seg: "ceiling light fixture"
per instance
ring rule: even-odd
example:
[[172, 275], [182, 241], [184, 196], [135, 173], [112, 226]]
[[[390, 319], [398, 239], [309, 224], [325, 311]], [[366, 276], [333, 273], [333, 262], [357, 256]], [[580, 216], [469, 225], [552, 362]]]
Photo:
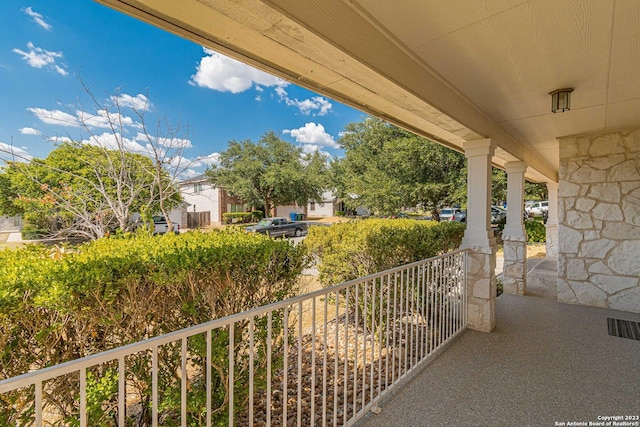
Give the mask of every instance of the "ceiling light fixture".
[[570, 110], [570, 95], [572, 91], [573, 93], [574, 88], [564, 88], [555, 90], [549, 93], [552, 97], [552, 109], [551, 109], [553, 113], [566, 111]]

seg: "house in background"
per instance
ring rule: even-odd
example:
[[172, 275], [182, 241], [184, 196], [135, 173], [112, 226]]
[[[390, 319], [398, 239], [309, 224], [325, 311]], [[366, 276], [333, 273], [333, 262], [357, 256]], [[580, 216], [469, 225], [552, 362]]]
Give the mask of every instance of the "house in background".
[[329, 217], [336, 216], [338, 212], [345, 212], [344, 203], [340, 201], [330, 191], [326, 191], [322, 193], [322, 202], [318, 203], [314, 202], [309, 202], [307, 207], [308, 217]]
[[[347, 212], [344, 202], [338, 198], [330, 191], [324, 191], [322, 194], [322, 201], [318, 202], [312, 201], [308, 202], [306, 206], [302, 207], [295, 205], [276, 206], [276, 216], [280, 216], [289, 217], [290, 213], [304, 213], [307, 218], [324, 218], [336, 216]], [[350, 215], [354, 213], [360, 216], [365, 216], [370, 215], [370, 211], [361, 206], [354, 211], [349, 211]]]
[[307, 218], [323, 218], [335, 216], [343, 204], [337, 202], [337, 200], [329, 190], [322, 193], [322, 202], [318, 203], [314, 201], [310, 201], [304, 206], [298, 206], [297, 204], [280, 206], [276, 206], [276, 215], [279, 216], [289, 217], [290, 213], [301, 213], [305, 214]]
[[[248, 205], [238, 198], [229, 195], [224, 189], [214, 186], [208, 179], [207, 175], [200, 175], [180, 183], [180, 193], [184, 202], [183, 206], [175, 210], [181, 212], [180, 219], [181, 228], [196, 228], [205, 227], [222, 224], [222, 217], [224, 213], [231, 212], [244, 212], [248, 210]], [[173, 220], [174, 214], [171, 215]]]
[[[366, 207], [360, 205], [354, 210], [346, 208], [344, 201], [334, 196], [334, 194], [330, 191], [326, 191], [322, 193], [322, 202], [318, 203], [314, 202], [309, 202], [307, 207], [308, 217], [326, 217], [339, 216], [343, 214], [347, 215], [365, 216], [371, 215], [371, 211]], [[357, 196], [350, 195], [351, 199], [356, 199]]]
[[[306, 206], [302, 207], [296, 204], [290, 205], [279, 205], [275, 207], [275, 213], [271, 216], [290, 218], [290, 213], [299, 213], [304, 214], [307, 218], [309, 215]], [[270, 216], [269, 214], [264, 216]]]

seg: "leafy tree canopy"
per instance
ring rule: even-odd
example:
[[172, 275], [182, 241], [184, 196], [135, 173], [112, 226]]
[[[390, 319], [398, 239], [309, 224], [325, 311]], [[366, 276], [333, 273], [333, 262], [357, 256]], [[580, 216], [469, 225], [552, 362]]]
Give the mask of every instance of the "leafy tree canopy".
[[321, 201], [321, 193], [326, 184], [326, 157], [317, 151], [312, 154], [305, 154], [296, 146], [279, 138], [272, 130], [263, 135], [257, 143], [250, 140], [229, 142], [227, 149], [220, 153], [220, 164], [207, 171], [207, 174], [215, 185], [226, 189], [229, 193], [242, 199], [253, 206], [263, 206], [267, 215], [274, 206], [290, 204], [295, 202], [302, 206], [306, 205], [308, 201]]
[[[67, 142], [57, 147], [44, 159], [34, 159], [29, 162], [7, 162], [0, 172], [0, 211], [6, 214], [20, 213], [29, 225], [36, 228], [48, 229], [55, 220], [58, 234], [79, 235], [91, 238], [98, 238], [113, 230], [129, 231], [133, 226], [131, 219], [134, 213], [156, 211], [159, 203], [157, 179], [148, 171], [153, 170], [152, 160], [144, 155], [125, 152], [120, 150], [111, 150], [98, 146]], [[170, 203], [175, 205], [180, 201], [177, 192]]]
[[[345, 132], [339, 142], [345, 152], [345, 158], [333, 162], [332, 170], [338, 195], [344, 198], [347, 205], [352, 208], [362, 205], [382, 214], [392, 214], [403, 207], [421, 205], [431, 210], [435, 216], [442, 206], [457, 202], [466, 195], [465, 159], [463, 155], [434, 142], [428, 140], [372, 117], [368, 117], [362, 121], [348, 124]], [[457, 191], [462, 184], [463, 191]]]

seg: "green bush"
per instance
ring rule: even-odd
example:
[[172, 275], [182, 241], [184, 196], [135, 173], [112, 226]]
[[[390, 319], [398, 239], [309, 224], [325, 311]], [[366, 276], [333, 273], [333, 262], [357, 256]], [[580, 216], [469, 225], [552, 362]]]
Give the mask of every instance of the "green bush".
[[[29, 245], [22, 249], [0, 251], [0, 379], [74, 359], [284, 299], [297, 294], [297, 281], [306, 259], [303, 248], [257, 235], [249, 235], [237, 229], [225, 229], [207, 233], [193, 232], [176, 235], [153, 236], [135, 235], [118, 238], [104, 238], [73, 248]], [[115, 408], [114, 367], [108, 364], [88, 372], [89, 425], [104, 425], [106, 408]], [[224, 418], [226, 373], [229, 332], [228, 328], [213, 332], [214, 360], [223, 361], [214, 366], [215, 379], [214, 403], [220, 417]], [[48, 402], [57, 402], [56, 409], [66, 421], [72, 419], [76, 410], [78, 377], [70, 376], [48, 383], [46, 394]], [[179, 376], [180, 352], [178, 347], [164, 346], [160, 375], [165, 381], [161, 391], [163, 402], [179, 401], [180, 385]], [[0, 425], [24, 425], [33, 408], [20, 392], [0, 394]], [[148, 371], [151, 355], [144, 353], [131, 357], [131, 387], [139, 387], [142, 410], [148, 412], [150, 383]], [[246, 383], [248, 372], [244, 337], [247, 325], [237, 321], [235, 334], [238, 359], [237, 383]], [[199, 336], [189, 340], [189, 362], [201, 367], [207, 350], [203, 336]], [[204, 398], [202, 372], [195, 372], [189, 379], [194, 402]], [[165, 425], [179, 425], [179, 417], [167, 409], [163, 414]], [[237, 387], [235, 395], [239, 402], [248, 397], [246, 387]], [[273, 316], [273, 335], [278, 336], [283, 321]], [[255, 375], [258, 379], [267, 361], [257, 358]], [[189, 416], [198, 420], [202, 415], [194, 404]], [[259, 335], [255, 345], [264, 349], [266, 337]]]
[[21, 232], [23, 240], [32, 240], [41, 239], [47, 237], [50, 231], [47, 229], [40, 228], [29, 224], [25, 224]]
[[333, 225], [329, 227], [311, 227], [305, 242], [311, 254], [317, 258], [320, 281], [325, 287], [405, 264], [435, 256], [457, 248], [460, 244], [464, 233], [465, 225], [455, 222], [418, 221], [410, 219], [368, 219]]
[[247, 223], [251, 222], [254, 217], [253, 212], [234, 212], [230, 213], [223, 213], [223, 224], [243, 223]]
[[264, 213], [261, 211], [252, 211], [251, 214], [251, 220], [256, 222], [259, 221], [264, 218]]
[[525, 228], [528, 238], [528, 242], [533, 243], [546, 243], [546, 229], [545, 225], [541, 222], [536, 220], [531, 219], [524, 222]]

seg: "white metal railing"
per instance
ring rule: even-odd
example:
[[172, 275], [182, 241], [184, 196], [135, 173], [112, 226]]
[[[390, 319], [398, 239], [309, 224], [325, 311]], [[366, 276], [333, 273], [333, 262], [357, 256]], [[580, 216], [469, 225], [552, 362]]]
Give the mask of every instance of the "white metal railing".
[[[125, 421], [139, 425], [245, 425], [350, 425], [376, 405], [376, 401], [463, 330], [467, 323], [466, 274], [466, 251], [460, 250], [379, 273], [276, 303], [48, 368], [0, 381], [0, 396], [13, 395], [14, 419], [21, 419], [20, 423], [39, 426], [52, 424], [107, 425], [126, 426]], [[76, 390], [62, 406], [51, 401], [62, 382]]]

